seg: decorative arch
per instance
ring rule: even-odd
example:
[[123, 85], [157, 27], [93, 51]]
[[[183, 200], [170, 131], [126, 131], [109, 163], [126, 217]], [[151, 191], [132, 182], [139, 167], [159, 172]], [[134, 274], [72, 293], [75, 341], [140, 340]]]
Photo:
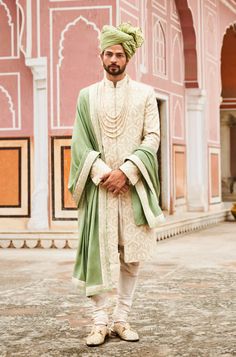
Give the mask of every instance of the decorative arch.
[[72, 26], [73, 27], [76, 26], [78, 22], [82, 20], [83, 21], [87, 24], [86, 25], [92, 26], [93, 28], [97, 33], [97, 37], [99, 36], [100, 32], [96, 25], [92, 22], [88, 21], [84, 16], [80, 16], [77, 18], [72, 22], [68, 23], [64, 29], [61, 33], [60, 41], [59, 46], [59, 59], [58, 66], [60, 67], [62, 62], [64, 58], [63, 52], [64, 46], [65, 36], [66, 32], [70, 31]]
[[183, 110], [182, 106], [180, 102], [180, 100], [177, 100], [174, 107], [174, 137], [183, 140], [184, 136], [183, 128], [182, 115]]
[[172, 54], [173, 54], [172, 59], [172, 80], [176, 83], [183, 85], [183, 80], [184, 82], [183, 75], [183, 63], [181, 59], [182, 59], [183, 53], [182, 43], [180, 33], [176, 33], [173, 41]]
[[[61, 33], [59, 44], [57, 71], [57, 126], [69, 126], [73, 124], [75, 109], [75, 104], [79, 91], [90, 84], [88, 77], [88, 72], [92, 73], [95, 81], [101, 79], [102, 73], [102, 69], [97, 51], [98, 45], [98, 37], [100, 32], [95, 23], [88, 21], [84, 16], [79, 16], [72, 22], [68, 23]], [[88, 55], [90, 59], [88, 62]]]
[[222, 195], [223, 201], [228, 200], [235, 201], [236, 195], [236, 165], [235, 161], [236, 145], [236, 88], [235, 72], [236, 68], [235, 64], [236, 56], [236, 22], [234, 21], [224, 26], [225, 26], [222, 32], [221, 53], [221, 95], [223, 99], [220, 108], [220, 119], [221, 141], [221, 173]]
[[234, 98], [235, 102], [235, 108], [236, 106], [236, 79], [234, 74], [236, 69], [235, 61], [236, 59], [236, 22], [229, 25], [226, 29], [223, 38], [222, 42], [221, 55], [221, 72], [222, 94], [222, 98]]
[[10, 128], [14, 128], [15, 126], [15, 110], [14, 110], [12, 98], [7, 90], [1, 85], [0, 86], [0, 105], [1, 109], [0, 124], [0, 128], [3, 129]]
[[215, 18], [214, 20], [215, 15], [213, 13], [209, 12], [208, 11], [207, 18], [207, 51], [209, 55], [215, 57], [217, 52], [217, 36], [215, 22]]
[[184, 54], [185, 62], [185, 88], [199, 88], [198, 77], [197, 57], [196, 40], [196, 36], [193, 21], [192, 13], [188, 5], [188, 0], [175, 0], [176, 6], [179, 16], [183, 37]]
[[166, 41], [165, 32], [162, 25], [161, 21], [158, 19], [155, 24], [154, 27], [154, 40], [153, 44], [154, 48], [153, 47], [154, 59], [154, 72], [155, 74], [159, 74], [166, 75]]

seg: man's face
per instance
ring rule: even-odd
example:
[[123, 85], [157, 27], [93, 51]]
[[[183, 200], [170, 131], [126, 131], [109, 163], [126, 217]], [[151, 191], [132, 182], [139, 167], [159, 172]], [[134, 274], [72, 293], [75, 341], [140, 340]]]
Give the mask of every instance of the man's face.
[[106, 48], [102, 54], [101, 53], [101, 58], [103, 65], [103, 66], [107, 73], [108, 73], [113, 76], [117, 76], [121, 74], [125, 71], [128, 61], [126, 57], [126, 55], [122, 46], [120, 45], [113, 45], [113, 46]]

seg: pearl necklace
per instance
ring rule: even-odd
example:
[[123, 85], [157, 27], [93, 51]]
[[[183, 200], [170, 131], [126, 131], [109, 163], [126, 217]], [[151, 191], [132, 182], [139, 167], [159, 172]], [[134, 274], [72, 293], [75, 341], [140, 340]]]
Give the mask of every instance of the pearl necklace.
[[123, 104], [119, 113], [116, 113], [116, 96], [115, 99], [115, 114], [114, 116], [106, 112], [105, 107], [105, 83], [104, 80], [101, 84], [100, 90], [98, 92], [98, 113], [99, 121], [101, 128], [106, 135], [111, 138], [115, 138], [122, 134], [124, 130], [127, 116], [129, 108], [129, 90], [128, 79], [126, 85], [124, 89], [125, 96], [124, 94]]

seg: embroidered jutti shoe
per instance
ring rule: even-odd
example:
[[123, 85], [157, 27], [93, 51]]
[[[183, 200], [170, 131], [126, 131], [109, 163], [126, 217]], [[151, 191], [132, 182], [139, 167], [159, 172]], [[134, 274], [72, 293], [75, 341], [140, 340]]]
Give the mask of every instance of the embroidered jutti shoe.
[[121, 339], [126, 341], [133, 342], [139, 341], [139, 336], [137, 332], [131, 329], [130, 325], [127, 323], [117, 322], [113, 324], [111, 328], [111, 336], [118, 335]]
[[90, 347], [93, 347], [98, 346], [104, 343], [109, 334], [109, 330], [107, 326], [105, 325], [94, 325], [91, 331], [86, 340], [86, 345]]

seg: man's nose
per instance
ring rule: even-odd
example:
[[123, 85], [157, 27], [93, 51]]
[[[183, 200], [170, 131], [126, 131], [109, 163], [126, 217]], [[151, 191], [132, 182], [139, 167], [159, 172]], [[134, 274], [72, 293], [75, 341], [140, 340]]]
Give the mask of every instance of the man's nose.
[[117, 61], [117, 58], [115, 54], [113, 54], [111, 58], [111, 62], [113, 62], [113, 63]]

